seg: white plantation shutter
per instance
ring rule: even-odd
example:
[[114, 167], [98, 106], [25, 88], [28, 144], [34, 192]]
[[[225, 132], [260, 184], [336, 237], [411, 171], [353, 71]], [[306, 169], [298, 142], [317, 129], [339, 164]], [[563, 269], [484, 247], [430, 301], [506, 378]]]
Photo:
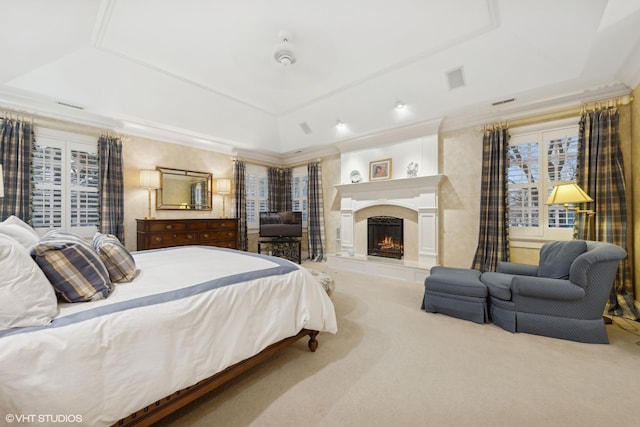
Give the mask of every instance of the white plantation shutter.
[[294, 168], [292, 172], [292, 183], [291, 187], [292, 197], [292, 210], [302, 212], [303, 229], [307, 227], [306, 226], [308, 215], [308, 183], [307, 166]]
[[36, 143], [32, 158], [32, 185], [33, 189], [32, 204], [32, 224], [34, 228], [61, 228], [63, 224], [62, 196], [63, 182], [63, 147], [58, 143], [48, 145], [44, 145]]
[[98, 226], [99, 222], [99, 197], [98, 190], [99, 170], [98, 157], [97, 153], [93, 153], [82, 151], [72, 149], [70, 159], [70, 215], [71, 227], [85, 227]]
[[518, 143], [518, 139], [512, 138], [509, 150], [508, 187], [509, 213], [509, 227], [539, 227], [539, 210], [540, 206], [539, 195], [540, 184], [539, 171], [540, 158], [538, 140], [529, 143], [531, 136], [527, 136], [524, 143]]
[[521, 131], [517, 128], [511, 129], [508, 170], [509, 233], [512, 238], [525, 237], [541, 237], [545, 239], [563, 239], [571, 237], [575, 212], [565, 210], [563, 206], [546, 206], [545, 202], [555, 185], [576, 181], [578, 145], [578, 125], [562, 126], [552, 123], [533, 131]]
[[99, 220], [99, 195], [98, 191], [99, 169], [97, 149], [97, 139], [87, 136], [36, 128], [36, 135], [33, 154], [32, 189], [32, 223], [34, 228], [42, 233], [52, 228], [58, 228], [75, 232], [89, 238], [98, 230]]
[[247, 165], [246, 169], [245, 180], [246, 209], [247, 217], [247, 228], [250, 230], [257, 230], [259, 227], [259, 212], [264, 212], [268, 211], [268, 185], [267, 168], [263, 166], [253, 165]]

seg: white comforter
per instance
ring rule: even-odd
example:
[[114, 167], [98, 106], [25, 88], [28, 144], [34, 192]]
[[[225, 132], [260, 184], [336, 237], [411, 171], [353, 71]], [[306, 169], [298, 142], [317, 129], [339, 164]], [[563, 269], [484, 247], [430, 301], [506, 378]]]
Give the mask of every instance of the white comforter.
[[[131, 283], [118, 284], [108, 299], [89, 303], [60, 304], [59, 314], [50, 326], [32, 329], [16, 328], [9, 334], [0, 332], [0, 423], [13, 416], [23, 424], [44, 425], [43, 421], [82, 421], [80, 425], [109, 425], [159, 399], [210, 376], [239, 361], [254, 355], [272, 343], [293, 335], [303, 328], [335, 333], [337, 329], [334, 307], [320, 284], [308, 271], [287, 261], [229, 250], [193, 246], [134, 253], [139, 273]], [[224, 286], [202, 291], [212, 283]], [[147, 304], [134, 308], [132, 302]], [[256, 279], [259, 272], [269, 276]], [[102, 313], [114, 308], [116, 313]]]

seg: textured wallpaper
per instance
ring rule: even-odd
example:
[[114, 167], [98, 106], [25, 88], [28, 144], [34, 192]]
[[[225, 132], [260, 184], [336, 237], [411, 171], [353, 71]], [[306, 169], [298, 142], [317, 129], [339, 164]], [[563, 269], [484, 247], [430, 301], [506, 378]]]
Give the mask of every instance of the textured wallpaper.
[[[125, 244], [128, 249], [136, 250], [136, 219], [142, 219], [147, 215], [148, 191], [139, 187], [139, 170], [144, 169], [154, 169], [158, 166], [163, 167], [212, 173], [214, 178], [231, 177], [233, 164], [230, 155], [180, 145], [141, 138], [127, 136], [123, 142], [125, 209]], [[152, 216], [162, 219], [177, 218], [218, 218], [222, 216], [222, 200], [220, 195], [213, 195], [213, 210], [193, 211], [169, 210], [155, 210], [155, 191], [152, 191]], [[226, 212], [229, 217], [231, 210], [231, 195], [226, 198]]]

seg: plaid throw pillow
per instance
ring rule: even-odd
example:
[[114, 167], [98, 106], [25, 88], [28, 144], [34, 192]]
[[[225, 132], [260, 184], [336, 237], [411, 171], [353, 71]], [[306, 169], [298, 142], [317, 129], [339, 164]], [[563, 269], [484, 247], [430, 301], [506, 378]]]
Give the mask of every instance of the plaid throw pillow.
[[131, 254], [119, 240], [116, 236], [108, 234], [96, 233], [93, 239], [93, 246], [100, 256], [108, 271], [111, 281], [115, 283], [128, 282], [132, 280], [136, 274], [136, 266], [135, 261]]
[[92, 246], [81, 237], [72, 233], [62, 231], [52, 230], [46, 234], [32, 250], [32, 255], [36, 262], [47, 277], [57, 293], [65, 300], [69, 302], [81, 302], [92, 301], [106, 298], [112, 290], [112, 285], [106, 268], [99, 256]]

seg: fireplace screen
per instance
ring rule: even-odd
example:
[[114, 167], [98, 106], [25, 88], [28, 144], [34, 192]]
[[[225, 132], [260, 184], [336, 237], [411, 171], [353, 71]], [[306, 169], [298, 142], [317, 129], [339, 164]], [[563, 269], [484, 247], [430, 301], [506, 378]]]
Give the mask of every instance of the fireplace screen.
[[403, 219], [389, 216], [378, 216], [368, 218], [367, 222], [368, 230], [368, 247], [367, 254], [369, 255], [399, 259], [403, 258], [404, 251], [403, 242]]

